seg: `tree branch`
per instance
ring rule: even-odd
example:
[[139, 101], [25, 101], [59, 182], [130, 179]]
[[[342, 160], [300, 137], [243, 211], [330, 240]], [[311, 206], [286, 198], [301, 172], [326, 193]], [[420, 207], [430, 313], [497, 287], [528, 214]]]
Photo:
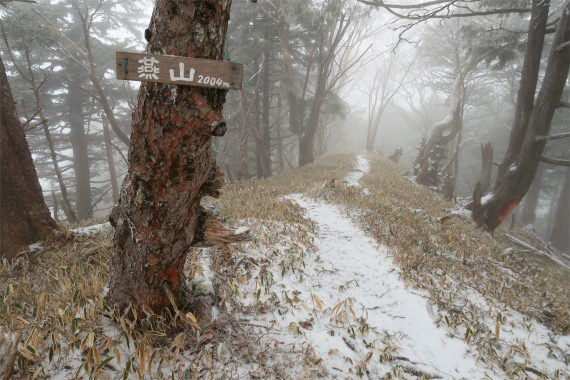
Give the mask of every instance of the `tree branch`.
[[[373, 6], [382, 7], [392, 14], [399, 18], [413, 20], [426, 20], [432, 18], [440, 19], [449, 18], [457, 18], [479, 16], [510, 13], [529, 13], [532, 9], [525, 8], [492, 9], [485, 11], [473, 11], [467, 7], [468, 12], [462, 13], [455, 13], [449, 9], [459, 0], [436, 0], [428, 2], [407, 5], [391, 4], [387, 4], [382, 0], [368, 1], [370, 0], [356, 0], [364, 4]], [[405, 9], [416, 10], [420, 8], [426, 7], [445, 4], [438, 9], [428, 10], [427, 9], [423, 15], [412, 15], [411, 13], [405, 14], [399, 13], [393, 10], [396, 9]], [[445, 14], [438, 14], [444, 12], [445, 10]]]
[[543, 136], [536, 136], [535, 140], [538, 142], [540, 141], [551, 140], [559, 139], [563, 138], [570, 137], [570, 132], [565, 132], [567, 133], [555, 134], [557, 135]]
[[86, 58], [87, 58], [87, 53], [76, 44], [72, 41], [58, 28], [51, 23], [44, 14], [39, 11], [36, 7], [32, 6], [29, 7], [38, 15], [38, 16], [42, 18], [51, 29], [57, 33], [67, 42], [72, 46], [82, 55]]
[[551, 164], [559, 166], [570, 166], [570, 160], [557, 159], [545, 156], [541, 156], [540, 159], [540, 161]]

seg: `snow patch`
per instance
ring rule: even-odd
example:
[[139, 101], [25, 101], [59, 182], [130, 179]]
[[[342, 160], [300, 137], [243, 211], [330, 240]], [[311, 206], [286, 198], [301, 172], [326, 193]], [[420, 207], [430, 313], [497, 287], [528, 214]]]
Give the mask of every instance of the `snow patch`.
[[103, 223], [90, 226], [86, 227], [80, 227], [71, 229], [68, 231], [73, 232], [79, 234], [86, 234], [104, 232], [108, 232], [112, 230], [112, 228], [109, 222], [105, 222], [107, 223]]
[[489, 193], [481, 198], [481, 205], [484, 205], [488, 203], [493, 197], [493, 193]]
[[359, 181], [365, 173], [369, 173], [370, 166], [369, 162], [363, 155], [357, 155], [357, 166], [355, 170], [350, 172], [345, 178], [345, 181], [349, 187], [350, 186], [360, 187]]
[[245, 226], [244, 226], [237, 228], [234, 232], [235, 235], [246, 233], [250, 231], [250, 228]]

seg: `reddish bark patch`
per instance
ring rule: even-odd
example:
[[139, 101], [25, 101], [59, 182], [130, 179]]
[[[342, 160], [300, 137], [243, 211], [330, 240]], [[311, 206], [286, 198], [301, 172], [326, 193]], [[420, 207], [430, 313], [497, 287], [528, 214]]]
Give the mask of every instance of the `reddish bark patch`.
[[513, 210], [520, 202], [520, 200], [516, 200], [518, 201], [513, 201], [504, 206], [497, 218], [499, 222], [502, 222]]
[[171, 265], [163, 274], [163, 278], [173, 284], [178, 283], [178, 277], [179, 275], [177, 267], [175, 265]]

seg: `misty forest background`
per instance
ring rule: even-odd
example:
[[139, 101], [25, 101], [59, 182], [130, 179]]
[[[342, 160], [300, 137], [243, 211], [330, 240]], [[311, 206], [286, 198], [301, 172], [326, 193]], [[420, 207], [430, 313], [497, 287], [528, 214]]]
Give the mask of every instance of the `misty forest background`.
[[[214, 139], [213, 154], [227, 182], [265, 178], [311, 161], [311, 157], [340, 151], [373, 152], [388, 156], [401, 149], [400, 163], [412, 168], [422, 141], [429, 138], [433, 125], [449, 115], [453, 82], [461, 70], [465, 75], [460, 130], [442, 154], [439, 178], [432, 186], [442, 190], [445, 178], [452, 178], [455, 191], [448, 196], [457, 202], [472, 195], [481, 172], [481, 144], [492, 143], [496, 163], [505, 155], [512, 127], [528, 25], [528, 13], [414, 21], [397, 18], [385, 10], [350, 1], [334, 0], [324, 2], [292, 0], [288, 1], [233, 2], [227, 42], [227, 58], [244, 64], [244, 90], [229, 92], [224, 110], [228, 128], [226, 136]], [[144, 33], [153, 6], [152, 2], [70, 1], [40, 2], [32, 6], [17, 2], [0, 9], [2, 41], [0, 51], [43, 190], [44, 198], [56, 222], [73, 223], [88, 218], [106, 216], [118, 198], [121, 181], [126, 173], [131, 114], [136, 105], [139, 83], [115, 80], [115, 51], [145, 52]], [[515, 225], [526, 226], [547, 242], [551, 238], [559, 205], [568, 195], [568, 166], [540, 163], [530, 190], [514, 212]], [[566, 85], [563, 105], [555, 114], [549, 135], [569, 133], [568, 89]], [[569, 159], [568, 138], [549, 140], [543, 155], [563, 163]], [[496, 0], [483, 2], [495, 8], [520, 6], [528, 2]], [[308, 131], [314, 131], [314, 150], [308, 153], [300, 147]], [[552, 1], [551, 12], [556, 13], [565, 1]], [[291, 122], [291, 113], [296, 114], [296, 123]], [[548, 36], [544, 49], [550, 51]], [[557, 227], [568, 232], [568, 225]]]

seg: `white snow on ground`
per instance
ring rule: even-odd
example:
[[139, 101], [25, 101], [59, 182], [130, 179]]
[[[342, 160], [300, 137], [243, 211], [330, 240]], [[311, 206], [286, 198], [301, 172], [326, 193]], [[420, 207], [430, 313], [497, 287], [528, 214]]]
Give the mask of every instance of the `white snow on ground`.
[[85, 227], [81, 227], [70, 229], [70, 232], [78, 233], [79, 234], [86, 234], [102, 232], [106, 231], [110, 231], [112, 228], [109, 222], [105, 222], [107, 223], [103, 223]]
[[[482, 360], [477, 361], [478, 351], [463, 340], [461, 332], [450, 330], [442, 322], [439, 328], [434, 322], [443, 314], [430, 301], [426, 292], [410, 288], [398, 275], [398, 267], [393, 264], [387, 247], [375, 245], [337, 206], [309, 199], [297, 193], [288, 197], [306, 210], [306, 216], [316, 223], [315, 244], [318, 248], [317, 259], [307, 258], [303, 272], [277, 279], [273, 287], [279, 289], [290, 297], [297, 296], [300, 303], [282, 303], [273, 314], [262, 314], [251, 320], [251, 324], [262, 328], [252, 331], [260, 335], [260, 344], [275, 348], [271, 360], [278, 363], [296, 358], [299, 367], [303, 356], [299, 350], [313, 350], [319, 366], [324, 366], [329, 373], [324, 377], [334, 379], [357, 378], [358, 368], [362, 369], [361, 377], [371, 379], [383, 378], [387, 373], [398, 369], [410, 375], [447, 379], [500, 379], [505, 376], [500, 369], [491, 370]], [[550, 348], [555, 345], [567, 351], [570, 346], [570, 337], [558, 336], [554, 337], [549, 329], [505, 306], [502, 313], [506, 323], [501, 325], [501, 350], [521, 350], [520, 362], [523, 366], [530, 362], [535, 369], [551, 371], [556, 369], [565, 370], [564, 361], [553, 357]], [[345, 180], [351, 185], [358, 186], [358, 180], [368, 169], [368, 161], [359, 155], [358, 160], [359, 171], [351, 173]], [[489, 307], [485, 298], [470, 288], [464, 297], [484, 311]], [[289, 368], [291, 378], [299, 377], [308, 371], [319, 371], [316, 365], [312, 368], [305, 363], [302, 369]], [[490, 314], [483, 321], [492, 328], [496, 322]], [[390, 363], [382, 359], [382, 352], [391, 355], [393, 359]], [[241, 300], [246, 304], [255, 304], [255, 298]], [[244, 289], [245, 294], [256, 294], [252, 291]]]
[[[434, 322], [443, 314], [430, 301], [426, 292], [409, 287], [398, 275], [399, 268], [393, 263], [388, 249], [371, 241], [349, 218], [343, 208], [296, 194], [288, 197], [306, 210], [306, 216], [316, 224], [314, 240], [317, 252], [306, 247], [303, 270], [287, 271], [283, 277], [279, 260], [273, 260], [272, 250], [285, 251], [289, 245], [286, 239], [263, 250], [248, 250], [247, 254], [259, 262], [272, 262], [267, 269], [275, 283], [270, 287], [281, 301], [273, 311], [252, 315], [229, 310], [240, 315], [239, 321], [250, 337], [262, 351], [267, 353], [267, 363], [284, 368], [288, 378], [300, 379], [314, 372], [327, 379], [381, 379], [390, 371], [396, 377], [398, 369], [409, 378], [420, 378], [425, 375], [433, 379], [501, 379], [505, 376], [490, 369], [481, 361], [477, 362], [477, 351], [462, 339], [451, 337], [463, 335], [447, 329], [443, 323], [438, 327]], [[567, 351], [570, 347], [570, 337], [554, 335], [551, 330], [506, 307], [501, 311], [505, 321], [500, 327], [500, 340], [504, 351], [518, 346], [521, 365], [530, 362], [534, 368], [541, 370], [565, 369], [563, 361], [551, 357], [560, 353], [550, 348], [556, 345]], [[240, 284], [241, 304], [248, 306], [269, 301], [270, 294], [262, 294], [259, 280]], [[249, 378], [259, 370], [259, 363], [236, 363], [231, 357], [235, 356], [220, 344], [218, 351], [223, 352], [224, 362], [234, 361], [232, 378]], [[359, 155], [357, 172], [353, 172], [345, 179], [350, 186], [359, 186], [358, 181], [370, 169], [367, 160]], [[467, 291], [458, 288], [468, 302], [483, 310], [489, 307], [486, 299], [472, 288]], [[208, 249], [204, 249], [202, 258], [203, 276], [210, 279]], [[84, 233], [107, 228], [106, 224], [73, 230]], [[122, 342], [119, 347], [123, 358], [134, 351]], [[484, 323], [492, 328], [495, 322], [494, 316], [483, 317]], [[72, 369], [54, 377], [60, 379], [72, 377]], [[214, 307], [212, 318], [216, 319], [223, 312]], [[178, 366], [186, 366], [190, 362], [181, 357]], [[75, 369], [79, 364], [75, 358], [69, 358]], [[119, 334], [121, 330], [115, 326], [107, 326]], [[384, 354], [391, 356], [393, 361], [386, 361]], [[307, 362], [311, 352], [314, 361]]]
[[[320, 231], [315, 243], [319, 248], [321, 270], [306, 270], [305, 291], [319, 295], [325, 305], [332, 307], [350, 296], [355, 299], [354, 310], [357, 316], [368, 313], [367, 323], [370, 329], [370, 336], [363, 338], [368, 341], [381, 340], [392, 337], [400, 349], [393, 355], [410, 359], [402, 363], [428, 374], [435, 374], [443, 378], [453, 379], [466, 378], [479, 378], [484, 376], [482, 369], [477, 369], [475, 358], [469, 354], [469, 347], [462, 340], [450, 338], [445, 329], [436, 327], [427, 295], [412, 291], [399, 279], [386, 248], [375, 246], [336, 206], [313, 201], [294, 195], [294, 200], [307, 210], [307, 216], [317, 223]], [[308, 332], [307, 339], [319, 352], [327, 352], [331, 349], [338, 349], [344, 354], [337, 358], [324, 359], [324, 364], [332, 374], [339, 372], [332, 367], [343, 368], [344, 356], [352, 356], [351, 350], [341, 337], [350, 338], [344, 330], [337, 338], [325, 334]], [[368, 369], [379, 377], [388, 371], [391, 367], [380, 365], [374, 357]], [[362, 339], [356, 339], [354, 343], [357, 350], [365, 350], [361, 343]], [[339, 291], [339, 284], [346, 284], [346, 291]], [[324, 317], [322, 323], [328, 324]], [[321, 330], [315, 326], [314, 330]]]
[[349, 186], [360, 186], [359, 182], [363, 175], [369, 171], [369, 163], [367, 159], [360, 155], [357, 158], [357, 166], [355, 170], [351, 172], [346, 176], [345, 181]]
[[[306, 216], [316, 223], [318, 232], [314, 242], [318, 249], [317, 258], [305, 260], [304, 271], [278, 279], [273, 286], [292, 298], [296, 295], [300, 300], [299, 305], [284, 303], [272, 314], [263, 314], [252, 320], [251, 324], [266, 327], [255, 332], [261, 335], [267, 333], [261, 341], [269, 347], [280, 347], [272, 359], [276, 362], [294, 358], [299, 349], [306, 350], [313, 349], [319, 365], [325, 367], [328, 373], [325, 378], [356, 378], [360, 367], [363, 378], [378, 379], [400, 364], [409, 374], [426, 375], [432, 378], [455, 379], [495, 378], [489, 370], [476, 363], [475, 354], [463, 340], [452, 338], [445, 328], [434, 325], [437, 311], [429, 302], [427, 294], [407, 287], [399, 277], [386, 248], [374, 244], [337, 206], [308, 199], [299, 194], [288, 196], [306, 210]], [[370, 168], [365, 157], [358, 156], [358, 172], [352, 172], [346, 179], [349, 185], [358, 186], [358, 179]], [[294, 378], [312, 370], [318, 371], [316, 364], [312, 369], [305, 363], [302, 370], [289, 374]], [[382, 359], [383, 352], [395, 358], [389, 363]], [[254, 304], [255, 299], [241, 301]], [[243, 288], [245, 294], [256, 294]]]

